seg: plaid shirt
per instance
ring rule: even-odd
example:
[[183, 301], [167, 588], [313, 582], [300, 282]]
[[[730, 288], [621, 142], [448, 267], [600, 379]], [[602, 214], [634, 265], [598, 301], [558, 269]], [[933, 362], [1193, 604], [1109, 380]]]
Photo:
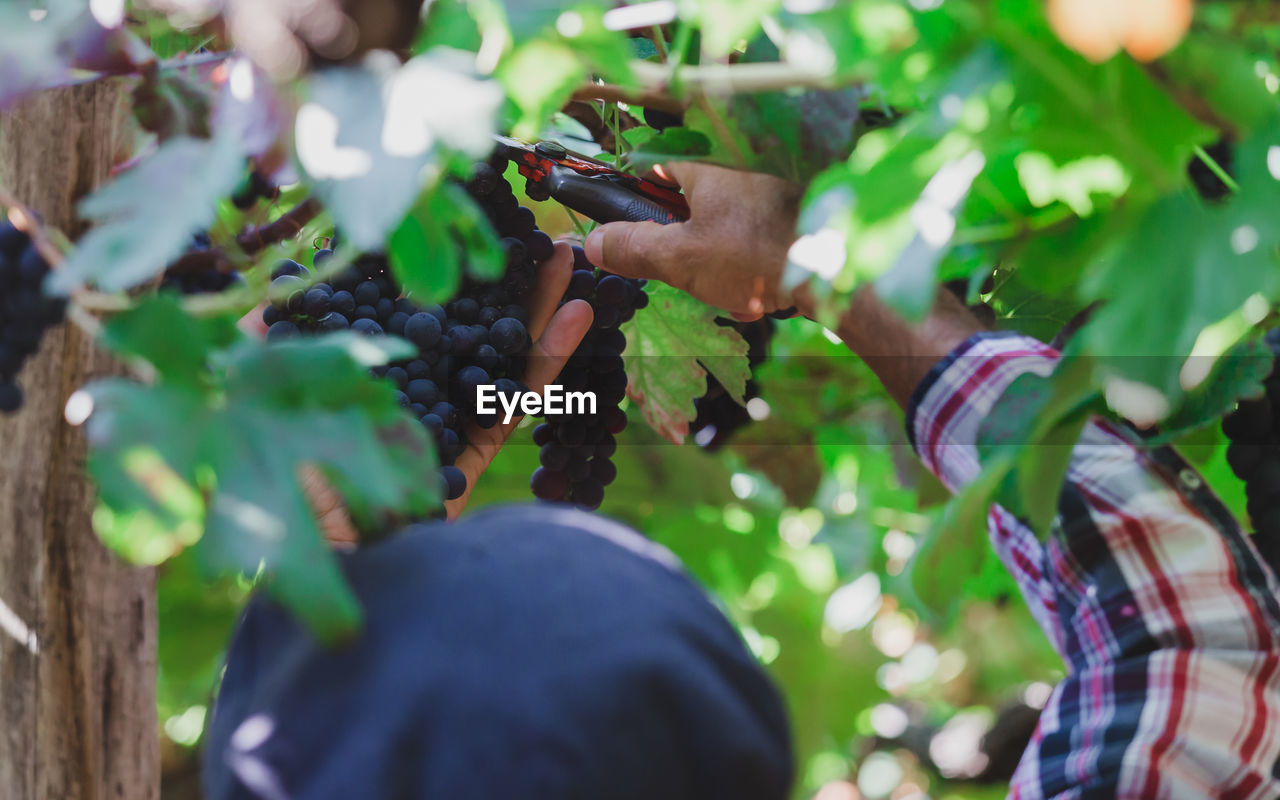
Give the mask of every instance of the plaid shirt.
[[[1010, 797], [1187, 798], [1272, 798], [1280, 796], [1280, 605], [1277, 580], [1235, 520], [1188, 465], [1169, 447], [1144, 447], [1121, 426], [1098, 420], [1088, 425], [1074, 451], [1053, 532], [1044, 543], [1020, 520], [997, 505], [989, 511], [988, 526], [992, 546], [1018, 583], [1030, 609], [1066, 663], [1069, 676], [1054, 689], [1011, 784]], [[937, 365], [917, 390], [909, 409], [908, 430], [923, 461], [952, 491], [976, 478], [980, 470], [975, 443], [980, 422], [1015, 378], [1027, 372], [1050, 373], [1060, 354], [1042, 343], [1022, 336], [994, 333], [975, 336]]]

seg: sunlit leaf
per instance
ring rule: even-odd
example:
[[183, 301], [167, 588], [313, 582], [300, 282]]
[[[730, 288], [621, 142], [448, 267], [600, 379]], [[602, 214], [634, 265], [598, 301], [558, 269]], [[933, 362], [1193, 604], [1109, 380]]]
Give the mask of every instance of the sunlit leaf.
[[628, 339], [623, 356], [629, 380], [628, 392], [638, 402], [647, 421], [662, 436], [676, 442], [682, 441], [688, 430], [688, 425], [696, 416], [693, 401], [706, 392], [706, 378], [709, 371], [723, 384], [731, 397], [745, 404], [745, 387], [749, 372], [746, 343], [734, 329], [715, 325], [716, 311], [685, 293], [664, 285], [649, 284], [650, 305], [623, 327]]

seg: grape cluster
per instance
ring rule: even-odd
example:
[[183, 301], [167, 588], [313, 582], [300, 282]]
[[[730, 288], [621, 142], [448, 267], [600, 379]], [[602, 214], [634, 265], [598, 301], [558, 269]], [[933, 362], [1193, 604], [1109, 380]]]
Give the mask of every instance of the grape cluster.
[[[171, 270], [166, 272], [162, 278], [160, 288], [187, 295], [223, 292], [232, 286], [244, 283], [243, 276], [233, 270], [225, 272], [215, 267], [197, 270]], [[213, 244], [206, 232], [193, 235], [191, 244], [188, 248], [187, 253], [212, 250]]]
[[600, 507], [607, 487], [618, 473], [612, 459], [617, 447], [615, 436], [627, 426], [627, 416], [620, 406], [626, 394], [627, 379], [621, 356], [627, 341], [619, 326], [648, 304], [648, 295], [643, 291], [644, 281], [627, 279], [595, 269], [587, 260], [583, 249], [574, 247], [575, 268], [563, 301], [582, 299], [591, 303], [595, 315], [594, 323], [555, 381], [568, 392], [594, 392], [597, 401], [596, 414], [569, 414], [549, 417], [532, 431], [534, 442], [540, 446], [538, 467], [531, 477], [532, 493], [541, 500], [568, 502], [589, 510]]
[[[1230, 441], [1227, 451], [1227, 460], [1232, 470], [1246, 484], [1247, 510], [1257, 533], [1256, 542], [1266, 540], [1273, 545], [1280, 544], [1280, 413], [1280, 369], [1275, 369], [1265, 382], [1265, 394], [1259, 399], [1239, 402], [1238, 409], [1225, 417], [1222, 424], [1224, 433]], [[1280, 357], [1280, 328], [1268, 332], [1266, 340]]]
[[256, 169], [252, 169], [242, 184], [237, 188], [231, 198], [233, 205], [241, 211], [246, 211], [254, 206], [259, 199], [274, 199], [278, 193], [278, 188], [272, 183], [268, 177]]
[[[467, 444], [466, 430], [471, 422], [487, 430], [500, 422], [500, 414], [476, 414], [476, 387], [490, 384], [505, 397], [527, 390], [522, 383], [530, 343], [526, 298], [535, 281], [536, 262], [552, 257], [555, 248], [549, 236], [537, 229], [532, 212], [519, 206], [508, 182], [489, 164], [479, 164], [467, 186], [498, 231], [506, 258], [506, 273], [495, 283], [465, 278], [456, 296], [444, 305], [422, 305], [404, 296], [382, 254], [364, 254], [326, 282], [311, 282], [308, 268], [291, 260], [280, 261], [273, 270], [270, 292], [271, 304], [262, 312], [269, 342], [301, 335], [347, 330], [371, 336], [392, 335], [404, 338], [417, 347], [416, 357], [377, 368], [374, 373], [394, 383], [400, 403], [433, 434], [441, 461], [442, 490], [447, 500], [459, 497], [466, 491], [466, 475], [453, 464]], [[328, 248], [315, 251], [312, 269], [321, 270], [334, 253]]]
[[66, 300], [47, 297], [42, 291], [42, 285], [50, 269], [27, 234], [9, 223], [0, 224], [0, 412], [15, 412], [22, 406], [23, 392], [17, 381], [17, 375], [27, 359], [36, 352], [46, 329], [61, 322], [65, 317]]
[[[732, 434], [752, 421], [747, 408], [737, 402], [713, 375], [707, 374], [707, 392], [695, 402], [696, 417], [690, 429], [696, 443], [709, 452], [715, 452], [725, 445]], [[769, 343], [774, 333], [775, 325], [773, 318], [765, 317], [752, 322], [742, 323], [726, 318], [716, 318], [716, 324], [734, 328], [748, 342], [748, 361], [752, 372], [767, 359]], [[752, 377], [746, 384], [745, 398], [749, 401], [759, 396], [759, 386]]]

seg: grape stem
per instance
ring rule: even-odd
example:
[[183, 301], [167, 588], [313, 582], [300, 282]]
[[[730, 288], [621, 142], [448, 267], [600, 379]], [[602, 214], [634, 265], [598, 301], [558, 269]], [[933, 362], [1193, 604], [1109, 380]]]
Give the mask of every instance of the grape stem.
[[1196, 145], [1193, 149], [1193, 151], [1200, 161], [1226, 186], [1234, 193], [1238, 194], [1240, 190], [1239, 184], [1235, 180], [1202, 146]]

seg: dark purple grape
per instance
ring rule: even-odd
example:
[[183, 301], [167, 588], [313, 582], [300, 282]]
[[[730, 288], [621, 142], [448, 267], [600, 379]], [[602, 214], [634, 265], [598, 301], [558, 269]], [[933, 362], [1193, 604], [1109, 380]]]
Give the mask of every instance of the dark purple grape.
[[304, 266], [297, 262], [290, 259], [282, 259], [274, 265], [271, 275], [273, 281], [283, 276], [306, 276], [310, 272]]
[[572, 500], [576, 505], [588, 510], [594, 510], [602, 504], [604, 497], [604, 486], [598, 480], [588, 479], [583, 481], [574, 483], [571, 488]]
[[596, 287], [595, 274], [589, 269], [578, 269], [573, 272], [566, 293], [566, 299], [588, 299], [594, 294]]
[[280, 320], [269, 327], [265, 337], [268, 342], [278, 341], [298, 336], [301, 332], [297, 325], [288, 320]]
[[377, 336], [385, 335], [384, 329], [375, 321], [368, 318], [361, 318], [352, 323], [350, 327], [354, 332], [366, 335]]
[[320, 329], [326, 331], [336, 331], [345, 330], [350, 327], [349, 321], [345, 315], [335, 312], [331, 312], [323, 317], [318, 323]]
[[532, 474], [530, 484], [531, 491], [538, 499], [554, 502], [563, 500], [569, 488], [569, 482], [567, 476], [562, 472], [550, 469], [545, 466], [539, 466]]
[[322, 317], [331, 310], [331, 289], [329, 293], [317, 286], [306, 291], [303, 297], [302, 306], [303, 313], [313, 317]]
[[448, 500], [454, 500], [460, 497], [465, 493], [467, 486], [466, 476], [459, 468], [450, 465], [442, 467], [440, 471], [444, 481], [445, 489], [445, 498]]
[[330, 308], [335, 311], [349, 317], [353, 315], [357, 304], [355, 303], [353, 295], [347, 291], [335, 291], [330, 300]]
[[404, 333], [405, 337], [421, 349], [429, 349], [435, 346], [441, 338], [442, 332], [440, 321], [430, 313], [420, 312], [411, 316], [405, 324]]
[[434, 406], [439, 400], [439, 390], [436, 384], [428, 379], [415, 379], [407, 382], [407, 392], [414, 402], [421, 403], [429, 408]]
[[613, 462], [607, 458], [593, 458], [591, 462], [591, 477], [600, 482], [602, 486], [608, 486], [617, 478], [617, 469]]
[[392, 366], [387, 369], [384, 377], [394, 383], [400, 390], [405, 390], [408, 383], [408, 376], [407, 372], [404, 368], [397, 366]]
[[20, 409], [23, 403], [23, 393], [21, 388], [16, 382], [9, 380], [10, 381], [0, 382], [0, 412], [9, 413], [13, 413]]
[[375, 305], [382, 295], [377, 284], [370, 280], [366, 280], [357, 286], [353, 294], [355, 301], [358, 305]]
[[557, 442], [553, 441], [541, 446], [539, 454], [540, 463], [544, 466], [557, 471], [562, 471], [567, 467], [572, 454], [572, 451]]
[[519, 320], [508, 317], [504, 317], [493, 324], [489, 332], [490, 342], [499, 353], [509, 355], [524, 349], [527, 343], [528, 336], [525, 326]]

